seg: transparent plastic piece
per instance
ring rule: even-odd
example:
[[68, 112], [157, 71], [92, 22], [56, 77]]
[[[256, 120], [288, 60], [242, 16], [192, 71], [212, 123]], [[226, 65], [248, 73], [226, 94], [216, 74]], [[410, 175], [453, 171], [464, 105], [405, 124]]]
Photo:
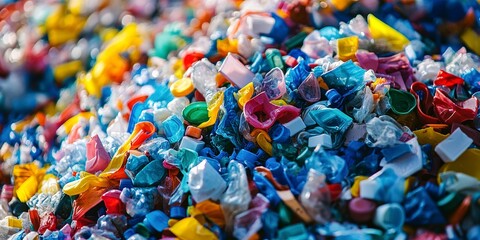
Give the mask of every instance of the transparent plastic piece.
[[348, 172], [348, 168], [345, 160], [337, 155], [332, 155], [324, 151], [324, 149], [320, 146], [316, 146], [315, 150], [311, 156], [306, 160], [305, 165], [307, 169], [313, 169], [325, 175], [327, 180], [332, 183], [339, 183], [347, 176]]
[[250, 203], [251, 199], [250, 191], [248, 185], [248, 181], [244, 166], [236, 161], [230, 161], [228, 167], [229, 173], [229, 178], [228, 187], [221, 200], [221, 205], [226, 219], [227, 227], [227, 231], [231, 231], [233, 228], [233, 223], [234, 217], [238, 214], [247, 210]]
[[326, 183], [326, 176], [320, 173], [314, 169], [310, 169], [307, 176], [307, 180], [300, 195], [300, 201], [303, 206], [310, 216], [318, 223], [324, 223], [330, 219], [331, 214], [329, 209], [330, 199], [331, 198], [329, 189]]
[[386, 115], [381, 116], [373, 118], [366, 123], [367, 136], [366, 143], [371, 147], [381, 147], [379, 148], [391, 147], [397, 144], [401, 144], [400, 138], [405, 132], [409, 132], [409, 129], [407, 127], [403, 127], [391, 117]]

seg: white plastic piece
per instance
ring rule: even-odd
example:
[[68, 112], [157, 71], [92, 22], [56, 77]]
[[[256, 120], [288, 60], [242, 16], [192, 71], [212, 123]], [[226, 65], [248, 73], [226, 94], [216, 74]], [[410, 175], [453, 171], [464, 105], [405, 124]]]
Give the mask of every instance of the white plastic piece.
[[325, 148], [332, 148], [332, 143], [331, 136], [327, 134], [321, 134], [319, 135], [310, 137], [308, 140], [308, 147], [312, 148], [313, 147], [317, 147], [315, 146], [319, 145]]
[[366, 124], [361, 124], [353, 123], [352, 127], [347, 131], [345, 135], [345, 139], [344, 146], [348, 146], [348, 144], [352, 141], [357, 141], [365, 137], [367, 133], [366, 128]]
[[229, 53], [223, 62], [219, 70], [221, 74], [237, 87], [242, 88], [246, 85], [251, 82], [255, 76], [251, 71], [247, 68], [237, 59]]
[[221, 176], [207, 161], [208, 160], [204, 160], [190, 170], [188, 178], [188, 185], [192, 196], [194, 200], [198, 203], [209, 199], [215, 200], [219, 200], [223, 193], [227, 189], [227, 184]]
[[480, 182], [476, 178], [463, 173], [447, 171], [440, 174], [441, 181], [445, 186], [445, 190], [449, 192], [460, 192], [466, 194], [472, 194], [475, 192], [480, 191]]
[[380, 166], [384, 166], [382, 170], [388, 168], [392, 168], [398, 176], [404, 177], [408, 177], [423, 168], [423, 160], [422, 151], [416, 137], [406, 142], [406, 143], [410, 145], [412, 150], [412, 153], [405, 154], [389, 163], [386, 162], [385, 158], [381, 159]]
[[376, 210], [373, 222], [378, 226], [381, 227], [386, 230], [393, 229], [397, 230], [402, 228], [403, 224], [405, 220], [405, 213], [403, 209], [399, 204], [395, 203], [388, 203], [390, 204], [385, 204], [378, 207]]
[[204, 142], [187, 136], [184, 136], [181, 141], [180, 146], [179, 144], [179, 149], [185, 148], [188, 149], [198, 152], [203, 149], [203, 148], [205, 144]]
[[362, 181], [360, 181], [360, 197], [367, 199], [370, 199], [377, 200], [377, 193], [380, 189], [380, 188], [379, 184], [375, 181], [371, 179], [366, 179]]
[[247, 24], [254, 34], [258, 35], [263, 34], [268, 34], [272, 32], [273, 27], [275, 24], [275, 19], [271, 17], [267, 17], [258, 15], [251, 15], [246, 18], [246, 22]]
[[297, 117], [291, 121], [284, 124], [281, 124], [285, 127], [290, 130], [290, 136], [293, 136], [306, 128], [306, 126], [301, 117]]
[[459, 127], [454, 132], [443, 141], [438, 144], [435, 148], [435, 151], [444, 162], [452, 162], [459, 158], [462, 153], [466, 151], [471, 144], [472, 144], [473, 140], [464, 133], [463, 133]]

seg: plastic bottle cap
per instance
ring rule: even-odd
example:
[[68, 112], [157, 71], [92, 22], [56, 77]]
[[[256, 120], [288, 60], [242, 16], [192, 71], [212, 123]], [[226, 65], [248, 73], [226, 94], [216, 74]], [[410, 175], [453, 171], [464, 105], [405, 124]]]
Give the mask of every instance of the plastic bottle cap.
[[170, 217], [173, 219], [182, 219], [186, 217], [186, 209], [184, 207], [180, 207], [174, 206], [170, 208]]
[[349, 203], [349, 210], [350, 216], [355, 222], [362, 223], [366, 223], [373, 219], [375, 212], [376, 206], [375, 202], [366, 199], [360, 198], [353, 198]]
[[145, 226], [149, 229], [149, 231], [153, 233], [156, 232], [162, 232], [164, 229], [168, 227], [168, 220], [169, 220], [168, 216], [158, 209], [147, 214], [143, 222]]
[[290, 141], [290, 130], [284, 126], [280, 124], [276, 124], [269, 130], [269, 134], [273, 142], [278, 143], [284, 143], [288, 142], [289, 139]]
[[173, 96], [178, 97], [183, 97], [188, 95], [193, 92], [195, 88], [193, 84], [193, 81], [189, 78], [182, 78], [173, 83], [170, 87], [171, 92]]
[[462, 130], [458, 128], [449, 136], [435, 147], [435, 151], [440, 157], [444, 162], [452, 162], [459, 158], [462, 153], [466, 151], [473, 142], [473, 140], [465, 134]]
[[207, 106], [206, 102], [194, 102], [190, 104], [184, 109], [182, 114], [184, 119], [189, 123], [197, 126], [204, 122], [206, 122], [209, 118], [208, 113]]
[[248, 167], [252, 169], [255, 167], [255, 163], [258, 159], [258, 156], [251, 152], [244, 149], [241, 149], [238, 153], [236, 157], [237, 160], [242, 163], [245, 163]]
[[252, 81], [254, 79], [255, 75], [238, 60], [231, 54], [229, 53], [223, 62], [219, 70], [221, 74], [237, 87], [242, 88]]
[[375, 213], [374, 222], [377, 226], [381, 227], [386, 230], [393, 229], [401, 229], [405, 220], [405, 214], [403, 208], [399, 204], [393, 203], [389, 203], [391, 204], [386, 204], [382, 205], [377, 208]]

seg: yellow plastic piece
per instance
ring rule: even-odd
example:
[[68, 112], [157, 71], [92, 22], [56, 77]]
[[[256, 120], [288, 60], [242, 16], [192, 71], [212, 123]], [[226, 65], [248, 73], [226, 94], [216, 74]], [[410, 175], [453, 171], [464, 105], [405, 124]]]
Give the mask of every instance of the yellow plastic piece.
[[104, 42], [107, 42], [111, 40], [118, 34], [118, 30], [114, 28], [105, 28], [107, 29], [103, 29], [100, 33], [101, 40]]
[[68, 183], [64, 186], [63, 191], [66, 195], [72, 196], [80, 194], [86, 191], [92, 187], [108, 187], [112, 185], [108, 178], [104, 178], [91, 174], [87, 172], [80, 172], [83, 176], [78, 180]]
[[414, 186], [416, 182], [416, 178], [412, 176], [411, 176], [407, 178], [406, 179], [404, 183], [404, 192], [405, 194], [409, 192], [411, 188], [412, 187]]
[[456, 161], [452, 162], [446, 163], [440, 168], [438, 176], [438, 180], [439, 184], [441, 181], [440, 177], [440, 173], [451, 171], [463, 173], [471, 176], [476, 178], [480, 181], [480, 171], [477, 169], [480, 169], [480, 150], [478, 149], [470, 148], [465, 151]]
[[217, 225], [223, 228], [225, 225], [225, 217], [222, 209], [221, 208], [220, 204], [213, 202], [209, 200], [207, 200], [196, 204], [195, 209], [196, 210], [192, 212], [192, 216], [194, 217], [198, 214], [203, 214], [207, 217]]
[[214, 125], [217, 119], [218, 115], [218, 113], [222, 104], [223, 104], [224, 95], [225, 94], [221, 91], [215, 94], [212, 99], [208, 104], [208, 109], [207, 107], [208, 112], [209, 120], [200, 124], [197, 128], [205, 128]]
[[226, 38], [222, 40], [217, 40], [217, 50], [219, 55], [223, 56], [227, 56], [228, 53], [238, 53], [238, 39], [234, 39]]
[[94, 114], [90, 112], [82, 112], [72, 117], [65, 122], [65, 123], [60, 127], [64, 129], [66, 134], [69, 134], [73, 127], [79, 122], [81, 118], [90, 119], [90, 117], [94, 116]]
[[178, 97], [183, 97], [188, 95], [193, 92], [195, 88], [193, 84], [193, 81], [189, 78], [182, 78], [173, 83], [170, 87], [171, 92], [173, 96]]
[[417, 137], [418, 143], [421, 145], [429, 144], [433, 146], [431, 147], [436, 147], [439, 143], [448, 137], [450, 135], [445, 135], [437, 132], [431, 127], [423, 129], [417, 130], [413, 132]]
[[[135, 24], [129, 24], [112, 39], [106, 47], [97, 57], [97, 62], [89, 72], [83, 76], [79, 77], [78, 81], [87, 91], [91, 95], [98, 97], [100, 96], [102, 88], [113, 81], [120, 82], [123, 80], [123, 74], [128, 70], [130, 62], [136, 62], [140, 56], [140, 47], [142, 40]], [[126, 59], [121, 56], [121, 53], [129, 52], [130, 59]]]
[[349, 37], [341, 38], [337, 40], [337, 53], [340, 60], [345, 61], [350, 60], [354, 60], [355, 58], [355, 53], [357, 52], [359, 45], [359, 41], [358, 36], [351, 36]]
[[168, 226], [171, 227], [180, 221], [177, 219], [169, 219], [168, 222]]
[[86, 21], [86, 18], [80, 15], [71, 13], [67, 9], [65, 5], [60, 5], [46, 20], [45, 24], [45, 28], [47, 32], [48, 36], [49, 43], [54, 46], [60, 45], [65, 43], [71, 40], [74, 40], [78, 38], [83, 28]]
[[273, 148], [271, 144], [272, 141], [270, 137], [266, 131], [264, 130], [258, 129], [254, 129], [251, 134], [254, 138], [256, 142], [262, 150], [263, 150], [268, 154], [271, 156], [273, 155]]
[[[144, 134], [145, 130], [142, 128], [146, 126], [142, 122], [136, 124], [134, 130], [128, 139], [124, 143], [123, 145], [119, 147], [109, 164], [104, 171], [97, 176], [86, 172], [80, 172], [80, 179], [69, 183], [64, 186], [63, 191], [66, 194], [71, 196], [80, 194], [86, 191], [91, 187], [108, 187], [113, 185], [113, 181], [109, 179], [110, 176], [118, 171], [123, 165], [126, 158], [126, 153], [133, 148], [132, 144], [136, 138], [140, 135]], [[145, 124], [151, 124], [150, 122]]]
[[107, 167], [99, 176], [102, 177], [108, 177], [119, 170], [122, 166], [123, 165], [125, 160], [126, 154], [132, 147], [132, 142], [137, 136], [138, 135], [142, 134], [146, 131], [142, 129], [144, 126], [141, 122], [136, 124], [132, 133], [122, 146], [119, 147], [112, 159]]
[[80, 0], [71, 0], [69, 1], [67, 6], [69, 11], [73, 13], [74, 14], [81, 14], [83, 9], [84, 1]]
[[354, 182], [350, 190], [352, 197], [359, 197], [360, 195], [360, 182], [369, 178], [366, 176], [357, 176], [354, 178]]
[[461, 39], [465, 44], [469, 48], [478, 55], [480, 55], [480, 43], [479, 38], [480, 40], [480, 35], [470, 28], [468, 28], [462, 33], [460, 37]]
[[16, 122], [11, 125], [11, 129], [16, 132], [21, 132], [25, 127], [26, 126], [31, 123], [32, 117], [27, 117], [26, 119]]
[[382, 39], [386, 40], [390, 46], [391, 50], [399, 52], [403, 50], [405, 45], [409, 44], [409, 40], [405, 36], [374, 16], [373, 14], [368, 14], [368, 24], [370, 32], [375, 40]]
[[250, 100], [253, 95], [254, 91], [254, 87], [253, 82], [250, 82], [242, 88], [236, 93], [235, 92], [235, 97], [237, 100], [238, 106], [239, 106], [241, 110], [249, 99]]
[[9, 216], [7, 217], [8, 221], [8, 227], [17, 228], [22, 228], [22, 220], [16, 218], [12, 216]]
[[342, 11], [343, 11], [350, 6], [353, 2], [352, 0], [330, 0], [331, 3], [337, 10]]
[[23, 202], [27, 201], [37, 192], [39, 183], [43, 178], [45, 176], [46, 168], [38, 168], [37, 164], [31, 163], [27, 163], [29, 164], [15, 165], [13, 170], [14, 184], [15, 193], [18, 199]]
[[289, 105], [284, 101], [286, 100], [280, 99], [276, 99], [278, 100], [274, 100], [270, 101], [271, 103], [276, 105], [278, 106], [282, 106]]
[[0, 150], [0, 161], [4, 161], [12, 156], [13, 148], [13, 147], [9, 145], [9, 144], [5, 142], [1, 147]]
[[30, 198], [34, 196], [37, 191], [38, 187], [38, 182], [37, 177], [33, 175], [34, 176], [30, 176], [16, 191], [16, 194], [18, 198], [21, 202], [25, 202], [29, 200]]
[[210, 239], [212, 240], [217, 239], [216, 235], [206, 228], [201, 224], [196, 219], [192, 217], [188, 217], [181, 220], [171, 227], [170, 230], [176, 236], [180, 239], [185, 240], [194, 240], [201, 239], [205, 240]]
[[72, 61], [56, 66], [53, 71], [55, 79], [57, 83], [62, 83], [66, 78], [74, 76], [75, 74], [83, 69], [83, 65], [81, 61], [77, 60], [78, 61]]

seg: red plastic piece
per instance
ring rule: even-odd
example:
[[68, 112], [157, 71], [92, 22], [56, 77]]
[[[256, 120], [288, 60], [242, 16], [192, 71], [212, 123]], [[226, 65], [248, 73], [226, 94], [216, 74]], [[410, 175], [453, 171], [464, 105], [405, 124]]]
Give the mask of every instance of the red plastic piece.
[[440, 70], [435, 81], [433, 82], [435, 86], [444, 86], [449, 88], [453, 88], [454, 86], [458, 84], [462, 85], [464, 84], [464, 80], [461, 78], [445, 71], [444, 70]]
[[48, 230], [55, 231], [57, 228], [57, 220], [56, 216], [52, 213], [49, 213], [49, 214], [45, 216], [41, 219], [40, 226], [38, 229], [38, 233], [43, 234], [44, 234], [46, 230]]
[[184, 67], [185, 70], [189, 68], [194, 63], [204, 58], [204, 54], [202, 53], [195, 52], [191, 52], [191, 53], [186, 54], [183, 59], [183, 63]]
[[29, 217], [32, 224], [34, 230], [37, 231], [39, 229], [40, 225], [40, 221], [41, 221], [37, 210], [35, 209], [30, 209], [29, 212]]
[[120, 199], [121, 190], [114, 189], [107, 192], [103, 194], [101, 198], [102, 198], [107, 209], [106, 212], [108, 214], [125, 214], [125, 205]]
[[474, 97], [462, 102], [455, 102], [448, 97], [446, 93], [439, 89], [437, 89], [434, 98], [433, 102], [436, 114], [444, 122], [448, 124], [456, 123], [461, 123], [468, 120], [472, 120], [476, 117], [478, 109], [478, 99]]
[[[416, 82], [412, 84], [410, 91], [413, 94], [417, 100], [417, 107], [416, 105], [418, 115], [420, 119], [423, 124], [436, 124], [440, 123], [440, 121], [435, 115], [433, 104], [433, 97], [430, 93], [427, 86], [423, 83], [419, 82]], [[422, 99], [420, 99], [420, 96], [416, 93], [420, 91], [422, 95]]]

